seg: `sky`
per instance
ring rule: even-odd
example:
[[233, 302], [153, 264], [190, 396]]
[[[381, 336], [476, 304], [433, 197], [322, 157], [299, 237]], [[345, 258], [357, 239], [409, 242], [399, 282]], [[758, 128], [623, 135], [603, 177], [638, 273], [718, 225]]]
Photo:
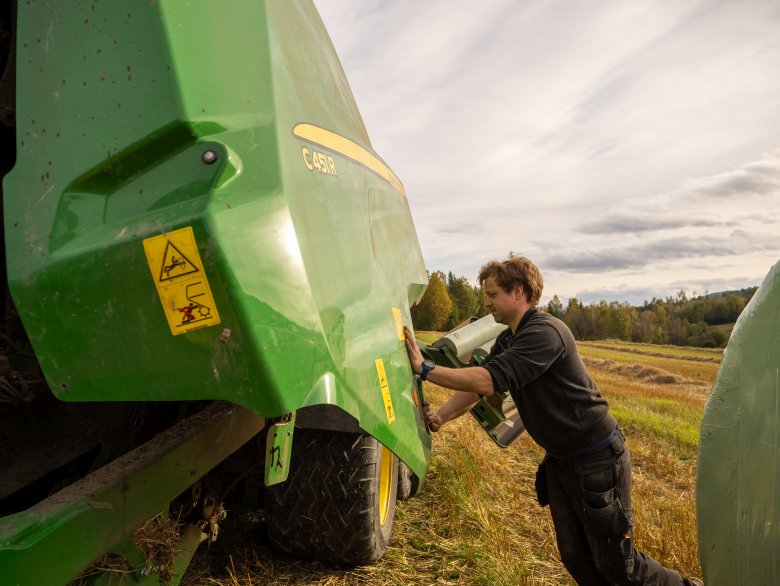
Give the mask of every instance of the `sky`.
[[314, 0], [344, 67], [374, 149], [404, 182], [427, 270], [450, 272], [473, 281], [486, 260], [505, 258], [511, 250], [538, 263], [545, 280], [543, 304], [556, 294], [564, 301], [574, 296], [584, 302], [619, 301], [637, 305], [685, 291], [688, 296], [759, 285], [780, 256], [780, 3], [776, 0], [709, 1], [623, 0]]

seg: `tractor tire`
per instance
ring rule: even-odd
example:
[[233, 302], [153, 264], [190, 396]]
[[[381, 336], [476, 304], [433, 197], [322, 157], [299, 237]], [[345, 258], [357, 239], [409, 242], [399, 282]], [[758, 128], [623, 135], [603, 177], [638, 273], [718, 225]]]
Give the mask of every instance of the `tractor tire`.
[[398, 465], [398, 477], [397, 500], [406, 500], [417, 495], [420, 486], [419, 479], [415, 473], [402, 461], [399, 460]]
[[265, 488], [265, 508], [268, 537], [277, 550], [292, 556], [351, 566], [374, 562], [384, 554], [390, 540], [395, 510], [398, 481], [398, 459], [371, 435], [311, 429], [296, 429], [293, 438], [293, 448], [288, 481]]

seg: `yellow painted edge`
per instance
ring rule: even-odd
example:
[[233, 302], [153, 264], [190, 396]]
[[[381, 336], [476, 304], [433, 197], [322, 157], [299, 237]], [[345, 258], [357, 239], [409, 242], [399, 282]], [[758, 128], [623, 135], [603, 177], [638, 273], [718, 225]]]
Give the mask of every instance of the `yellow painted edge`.
[[375, 359], [375, 364], [385, 407], [388, 424], [392, 423], [395, 419], [395, 415], [392, 403], [392, 400], [382, 358]]
[[393, 460], [395, 455], [382, 444], [381, 449], [380, 479], [379, 482], [379, 517], [380, 525], [384, 526], [387, 520], [390, 503], [390, 497], [392, 489], [393, 475]]
[[406, 193], [402, 182], [382, 160], [355, 142], [332, 131], [307, 123], [299, 123], [293, 127], [293, 133], [297, 138], [311, 142], [364, 166], [378, 175], [406, 198]]
[[394, 318], [399, 339], [399, 340], [404, 341], [405, 339], [404, 331], [404, 327], [402, 315], [400, 308], [392, 307], [392, 311]]

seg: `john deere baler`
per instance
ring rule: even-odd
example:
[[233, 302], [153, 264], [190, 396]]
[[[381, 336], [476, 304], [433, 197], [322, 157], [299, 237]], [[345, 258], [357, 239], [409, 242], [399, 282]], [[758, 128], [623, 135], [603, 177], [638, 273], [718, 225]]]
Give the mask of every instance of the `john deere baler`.
[[[0, 362], [4, 461], [0, 497], [0, 583], [36, 583], [49, 556], [62, 566], [47, 583], [64, 583], [102, 552], [131, 548], [125, 539], [138, 524], [196, 485], [215, 466], [254, 438], [263, 439], [270, 534], [283, 551], [349, 563], [373, 560], [386, 548], [398, 481], [406, 495], [418, 487], [429, 461], [430, 438], [420, 416], [421, 394], [409, 367], [401, 329], [428, 282], [402, 182], [373, 150], [339, 61], [315, 8], [310, 0], [164, 0], [132, 2], [82, 0], [18, 2], [3, 0], [0, 56], [2, 129], [3, 204], [7, 281]], [[358, 490], [375, 511], [363, 520], [343, 519], [360, 543], [335, 547], [312, 535], [346, 530], [319, 521], [324, 506], [351, 507], [307, 493], [302, 483], [344, 483], [356, 466], [371, 471]], [[188, 507], [202, 511], [204, 496], [189, 495]], [[347, 455], [325, 469], [330, 452]]]

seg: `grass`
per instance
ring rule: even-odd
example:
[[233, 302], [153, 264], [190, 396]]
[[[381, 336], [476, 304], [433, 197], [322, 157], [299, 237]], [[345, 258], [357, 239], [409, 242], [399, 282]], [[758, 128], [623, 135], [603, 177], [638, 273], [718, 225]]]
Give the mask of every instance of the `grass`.
[[587, 341], [578, 343], [581, 349], [605, 347], [610, 349], [654, 356], [665, 356], [682, 359], [693, 360], [697, 357], [708, 361], [719, 362], [723, 352], [723, 348], [684, 347], [669, 345], [659, 345], [613, 340], [607, 340], [605, 341]]
[[421, 341], [425, 342], [427, 344], [431, 344], [442, 336], [442, 332], [432, 331], [415, 331], [415, 337]]
[[[686, 348], [669, 351], [670, 347], [657, 345], [658, 353], [644, 352], [638, 352], [625, 348], [624, 343], [617, 343], [601, 342], [597, 345], [592, 343], [580, 343], [580, 352], [583, 357], [600, 359], [631, 364], [640, 364], [646, 367], [656, 368], [684, 378], [705, 383], [714, 381], [719, 365], [719, 355], [714, 356], [707, 360], [701, 360], [699, 355], [686, 353], [692, 349]], [[651, 345], [641, 345], [646, 348]]]
[[[473, 585], [550, 585], [573, 584], [558, 558], [549, 510], [538, 507], [532, 486], [536, 465], [544, 453], [525, 434], [507, 450], [496, 447], [468, 415], [445, 426], [433, 439], [433, 458], [423, 492], [416, 498], [398, 503], [392, 543], [385, 557], [376, 564], [350, 569], [331, 568], [318, 564], [278, 558], [266, 547], [261, 518], [234, 515], [220, 533], [220, 539], [207, 550], [203, 545], [183, 582], [187, 584], [237, 585], [273, 584], [350, 585], [464, 584]], [[633, 505], [636, 523], [636, 544], [641, 550], [686, 575], [702, 575], [698, 563], [695, 512], [695, 484], [698, 435], [704, 403], [718, 364], [696, 361], [687, 349], [672, 353], [663, 347], [643, 346], [644, 352], [627, 352], [623, 343], [599, 342], [599, 348], [582, 345], [582, 354], [594, 361], [588, 368], [624, 429], [634, 463]], [[448, 399], [449, 391], [426, 382], [426, 397], [436, 407]], [[658, 370], [673, 376], [658, 378]], [[666, 360], [654, 354], [668, 353]]]

